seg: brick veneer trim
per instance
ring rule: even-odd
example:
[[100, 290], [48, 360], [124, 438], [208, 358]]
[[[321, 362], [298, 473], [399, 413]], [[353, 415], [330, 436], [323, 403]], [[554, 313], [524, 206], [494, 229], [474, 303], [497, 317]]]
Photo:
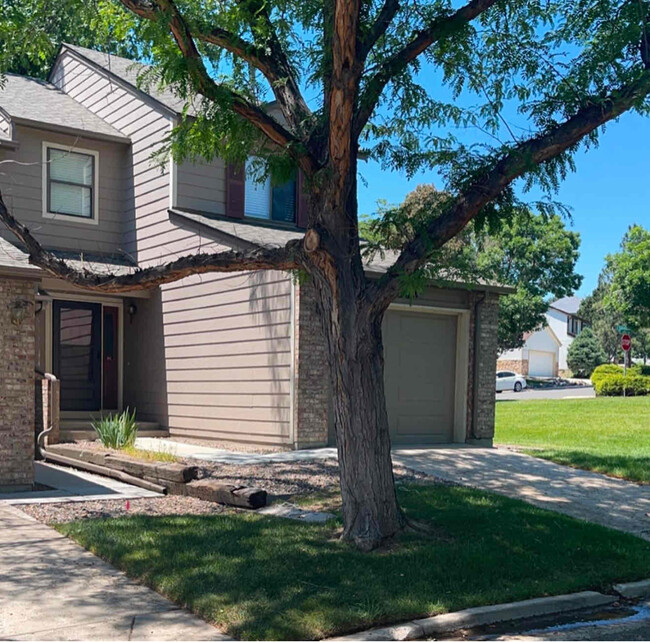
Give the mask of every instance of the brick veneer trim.
[[[0, 359], [3, 369], [0, 379], [0, 488], [19, 488], [30, 487], [33, 483], [35, 386], [34, 381], [35, 345], [34, 312], [34, 281], [15, 278], [0, 277]], [[24, 317], [20, 323], [15, 323], [17, 309], [24, 309]]]

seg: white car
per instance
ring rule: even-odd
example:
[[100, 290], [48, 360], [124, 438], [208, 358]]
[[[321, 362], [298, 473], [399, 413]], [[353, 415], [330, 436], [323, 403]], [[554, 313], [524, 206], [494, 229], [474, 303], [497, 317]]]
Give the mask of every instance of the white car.
[[508, 391], [521, 392], [527, 385], [525, 377], [512, 371], [500, 371], [496, 373], [496, 392]]

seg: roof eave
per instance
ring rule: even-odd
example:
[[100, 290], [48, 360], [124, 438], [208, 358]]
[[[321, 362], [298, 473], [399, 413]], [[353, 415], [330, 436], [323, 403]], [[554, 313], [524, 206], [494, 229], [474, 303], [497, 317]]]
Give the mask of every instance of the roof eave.
[[18, 117], [12, 117], [14, 123], [20, 125], [42, 130], [66, 134], [71, 134], [86, 139], [92, 139], [118, 143], [127, 145], [131, 144], [131, 139], [125, 136], [119, 135], [113, 135], [90, 130], [86, 130], [49, 123]]

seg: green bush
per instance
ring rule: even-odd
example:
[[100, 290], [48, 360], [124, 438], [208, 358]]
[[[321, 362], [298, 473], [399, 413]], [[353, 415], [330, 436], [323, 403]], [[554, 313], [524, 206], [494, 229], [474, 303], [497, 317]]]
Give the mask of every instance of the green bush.
[[646, 395], [650, 393], [650, 376], [644, 376], [633, 374], [625, 376], [622, 374], [610, 374], [598, 377], [594, 385], [595, 391], [598, 396], [637, 396]]
[[574, 376], [579, 377], [589, 377], [595, 368], [606, 361], [606, 356], [593, 332], [590, 328], [585, 328], [573, 341], [569, 347], [567, 358], [567, 363]]
[[636, 364], [629, 368], [628, 372], [644, 376], [650, 376], [650, 365]]
[[135, 410], [130, 413], [128, 408], [120, 414], [109, 415], [93, 421], [92, 425], [98, 435], [102, 445], [108, 448], [119, 449], [134, 446], [138, 428], [135, 419]]
[[591, 381], [594, 386], [603, 378], [612, 375], [623, 374], [623, 370], [622, 366], [617, 365], [613, 364], [603, 364], [596, 367], [593, 371], [591, 375]]

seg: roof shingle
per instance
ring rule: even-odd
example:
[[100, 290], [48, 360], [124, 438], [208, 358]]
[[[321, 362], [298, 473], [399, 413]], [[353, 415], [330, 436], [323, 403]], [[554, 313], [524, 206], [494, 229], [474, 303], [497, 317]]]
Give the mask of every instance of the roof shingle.
[[6, 73], [5, 83], [0, 87], [0, 106], [11, 118], [14, 122], [25, 124], [51, 125], [54, 129], [73, 131], [127, 143], [129, 139], [102, 119], [94, 114], [55, 86], [42, 80]]

